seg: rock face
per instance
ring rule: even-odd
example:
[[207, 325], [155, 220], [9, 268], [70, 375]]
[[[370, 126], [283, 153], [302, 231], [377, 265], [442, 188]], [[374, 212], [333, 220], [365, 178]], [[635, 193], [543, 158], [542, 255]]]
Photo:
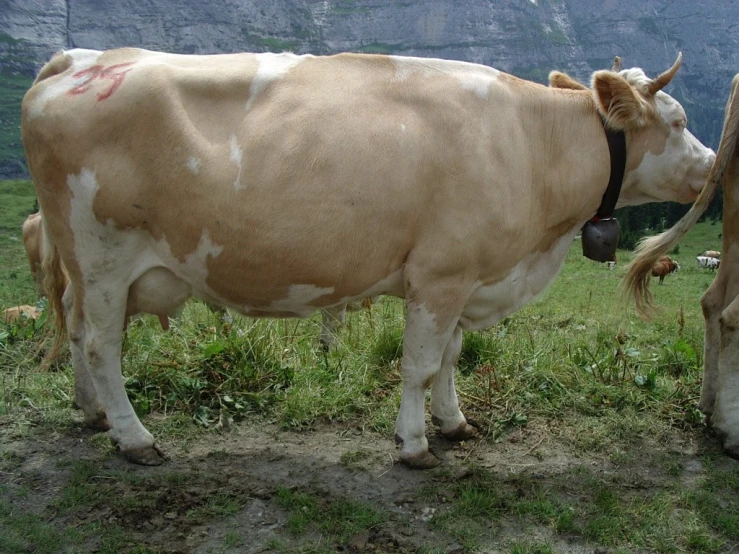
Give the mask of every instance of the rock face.
[[186, 53], [291, 50], [300, 53], [328, 54], [343, 51], [371, 52], [458, 59], [486, 64], [528, 79], [544, 82], [550, 69], [563, 70], [586, 83], [594, 70], [610, 67], [615, 55], [622, 56], [625, 66], [636, 65], [653, 75], [667, 68], [682, 50], [685, 63], [669, 91], [683, 103], [689, 115], [691, 129], [706, 143], [717, 146], [724, 107], [733, 75], [739, 71], [739, 44], [731, 29], [739, 19], [739, 3], [714, 0], [599, 0], [395, 0], [220, 0], [216, 2], [189, 0], [0, 0], [0, 76], [20, 76], [29, 81], [47, 58], [60, 48], [81, 47], [100, 49], [127, 46]]

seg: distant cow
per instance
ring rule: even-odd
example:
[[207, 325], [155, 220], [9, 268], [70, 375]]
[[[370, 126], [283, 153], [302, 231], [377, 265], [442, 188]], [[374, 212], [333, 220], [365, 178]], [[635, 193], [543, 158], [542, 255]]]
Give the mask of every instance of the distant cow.
[[708, 250], [704, 252], [699, 256], [708, 257], [719, 259], [721, 258], [721, 252], [713, 250]]
[[441, 463], [428, 449], [425, 418], [426, 390], [431, 388], [430, 411], [445, 438], [464, 441], [477, 433], [461, 412], [454, 384], [454, 367], [460, 355], [463, 330], [486, 329], [523, 307], [552, 281], [564, 263], [575, 235], [597, 212], [612, 171], [608, 135], [624, 144], [627, 155], [619, 206], [636, 205], [650, 200], [691, 202], [702, 188], [715, 155], [688, 131], [685, 110], [662, 89], [674, 78], [681, 60], [653, 80], [638, 68], [594, 72], [589, 90], [548, 88], [482, 65], [447, 60], [356, 54], [321, 56], [270, 53], [191, 56], [127, 48], [105, 52], [77, 49], [58, 53], [42, 70], [23, 101], [21, 128], [27, 160], [54, 250], [45, 256], [45, 268], [63, 261], [72, 281], [66, 292], [48, 290], [60, 336], [69, 333], [74, 367], [88, 375], [91, 406], [105, 408], [111, 436], [125, 456], [137, 463], [156, 464], [164, 461], [152, 435], [142, 425], [126, 395], [121, 372], [121, 332], [131, 296], [141, 310], [167, 314], [193, 295], [252, 317], [306, 317], [318, 310], [381, 294], [405, 297], [407, 317], [403, 340], [403, 390], [395, 429], [402, 461], [413, 467], [432, 467]]
[[3, 321], [7, 323], [19, 323], [25, 320], [35, 320], [41, 315], [42, 311], [33, 306], [27, 305], [21, 305], [14, 307], [3, 310]]
[[663, 256], [653, 265], [651, 272], [652, 276], [659, 277], [659, 284], [663, 283], [665, 276], [677, 271], [680, 270], [680, 265], [668, 256]]
[[715, 270], [719, 268], [720, 264], [720, 260], [714, 257], [702, 256], [698, 256], [696, 259], [697, 268], [702, 269], [708, 269]]

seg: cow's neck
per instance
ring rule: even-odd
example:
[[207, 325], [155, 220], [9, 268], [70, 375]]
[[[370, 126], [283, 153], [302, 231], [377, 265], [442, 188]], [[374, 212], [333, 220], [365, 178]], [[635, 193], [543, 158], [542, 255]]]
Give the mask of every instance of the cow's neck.
[[605, 219], [611, 218], [616, 207], [623, 182], [626, 165], [626, 140], [624, 131], [615, 131], [608, 129], [605, 119], [601, 118], [609, 149], [610, 157], [610, 175], [609, 182], [593, 221], [599, 221]]

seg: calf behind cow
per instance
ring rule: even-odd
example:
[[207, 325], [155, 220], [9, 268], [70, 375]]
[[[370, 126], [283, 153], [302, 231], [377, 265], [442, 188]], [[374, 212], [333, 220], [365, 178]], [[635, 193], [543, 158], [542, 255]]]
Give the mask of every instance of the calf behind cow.
[[597, 212], [610, 178], [611, 158], [605, 131], [624, 134], [627, 156], [619, 207], [654, 200], [690, 202], [701, 189], [714, 155], [687, 131], [685, 111], [661, 89], [673, 78], [681, 61], [653, 80], [640, 69], [595, 72], [591, 90], [552, 89], [479, 65], [445, 60], [348, 54], [326, 57], [267, 54], [189, 56], [126, 49], [103, 52], [76, 49], [58, 54], [44, 67], [22, 103], [22, 133], [27, 158], [53, 245], [44, 267], [67, 266], [71, 282], [65, 293], [59, 286], [49, 292], [60, 334], [68, 330], [74, 366], [88, 393], [86, 410], [105, 410], [112, 439], [132, 462], [160, 464], [160, 451], [129, 403], [121, 376], [121, 330], [131, 300], [140, 310], [167, 314], [193, 295], [251, 316], [304, 317], [320, 309], [384, 293], [406, 298], [407, 318], [403, 341], [403, 391], [396, 427], [401, 460], [413, 467], [432, 467], [440, 461], [429, 452], [425, 431], [425, 390], [431, 388], [430, 411], [445, 437], [458, 441], [475, 435], [459, 408], [452, 374], [462, 346], [462, 330], [488, 328], [526, 304], [546, 287], [560, 269], [575, 235]]

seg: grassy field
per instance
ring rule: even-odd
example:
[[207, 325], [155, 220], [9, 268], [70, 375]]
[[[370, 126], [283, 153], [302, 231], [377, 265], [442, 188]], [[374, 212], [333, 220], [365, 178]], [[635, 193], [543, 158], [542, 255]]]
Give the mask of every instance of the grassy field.
[[[129, 396], [148, 427], [175, 456], [160, 469], [134, 468], [122, 462], [103, 436], [85, 434], [70, 407], [74, 377], [66, 359], [50, 373], [39, 373], [37, 347], [44, 325], [0, 325], [0, 552], [333, 552], [340, 548], [355, 552], [730, 552], [739, 545], [739, 468], [723, 456], [696, 407], [702, 367], [703, 323], [699, 300], [715, 275], [695, 267], [695, 256], [707, 249], [721, 249], [721, 226], [703, 222], [690, 233], [673, 254], [683, 269], [653, 288], [660, 311], [654, 322], [643, 322], [620, 296], [619, 281], [631, 253], [621, 252], [614, 272], [582, 257], [578, 241], [573, 244], [561, 274], [540, 298], [492, 329], [465, 335], [457, 386], [466, 415], [478, 425], [482, 438], [451, 448], [432, 440], [446, 463], [432, 472], [413, 472], [387, 464], [399, 400], [403, 304], [384, 298], [370, 310], [351, 314], [335, 350], [324, 355], [317, 346], [319, 320], [258, 321], [239, 318], [224, 324], [198, 302], [192, 302], [164, 334], [155, 318], [139, 318], [127, 329], [123, 362]], [[34, 206], [33, 190], [27, 182], [0, 182], [0, 307], [36, 302], [20, 239], [20, 224]], [[273, 527], [252, 522], [256, 509], [275, 518]]]

